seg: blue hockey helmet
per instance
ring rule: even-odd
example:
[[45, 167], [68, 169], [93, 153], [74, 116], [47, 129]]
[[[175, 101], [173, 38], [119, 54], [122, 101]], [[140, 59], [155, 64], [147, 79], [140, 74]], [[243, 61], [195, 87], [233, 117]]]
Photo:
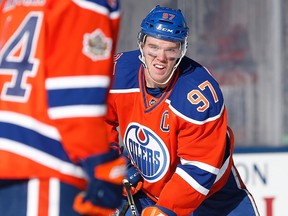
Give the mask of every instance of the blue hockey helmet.
[[145, 38], [145, 34], [159, 39], [176, 42], [180, 42], [185, 44], [187, 43], [187, 39], [189, 28], [188, 28], [184, 17], [180, 9], [175, 10], [170, 8], [162, 7], [158, 5], [149, 12], [147, 16], [143, 20], [141, 24], [141, 30], [138, 35], [138, 42], [144, 42]]

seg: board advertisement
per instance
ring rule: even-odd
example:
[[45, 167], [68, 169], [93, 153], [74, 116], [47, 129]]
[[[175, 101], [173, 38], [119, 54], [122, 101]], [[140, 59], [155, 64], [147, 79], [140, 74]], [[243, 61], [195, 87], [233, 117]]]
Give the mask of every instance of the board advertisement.
[[288, 216], [288, 152], [256, 152], [252, 153], [234, 153], [234, 161], [237, 168], [242, 178], [250, 192], [252, 193], [258, 207], [259, 212], [261, 216]]

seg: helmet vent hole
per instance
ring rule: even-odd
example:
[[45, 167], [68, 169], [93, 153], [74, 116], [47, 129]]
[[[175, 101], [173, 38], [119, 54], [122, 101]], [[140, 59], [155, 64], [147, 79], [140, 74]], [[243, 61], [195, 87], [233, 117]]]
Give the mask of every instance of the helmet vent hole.
[[165, 20], [161, 20], [162, 23], [173, 24], [173, 23]]

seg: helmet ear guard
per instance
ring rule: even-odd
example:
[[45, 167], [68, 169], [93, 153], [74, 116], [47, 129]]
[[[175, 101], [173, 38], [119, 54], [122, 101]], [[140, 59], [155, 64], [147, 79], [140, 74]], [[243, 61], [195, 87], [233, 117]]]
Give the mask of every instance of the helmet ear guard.
[[147, 35], [140, 31], [138, 34], [137, 39], [138, 44], [143, 43], [145, 42], [146, 38]]

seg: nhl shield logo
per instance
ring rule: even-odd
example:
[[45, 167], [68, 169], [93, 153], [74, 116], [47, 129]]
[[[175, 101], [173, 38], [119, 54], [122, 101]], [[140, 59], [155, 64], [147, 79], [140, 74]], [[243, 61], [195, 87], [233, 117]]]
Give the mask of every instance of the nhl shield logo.
[[165, 144], [161, 138], [153, 131], [149, 128], [134, 122], [133, 122], [128, 125], [125, 133], [123, 141], [126, 149], [131, 158], [131, 162], [137, 166], [143, 177], [149, 182], [155, 182], [160, 180], [166, 173], [168, 169], [170, 162], [170, 157], [169, 152]]
[[85, 34], [83, 40], [83, 53], [94, 61], [107, 59], [108, 58], [110, 57], [110, 53], [112, 48], [112, 39], [105, 36], [105, 35], [100, 29], [96, 29], [94, 32]]

